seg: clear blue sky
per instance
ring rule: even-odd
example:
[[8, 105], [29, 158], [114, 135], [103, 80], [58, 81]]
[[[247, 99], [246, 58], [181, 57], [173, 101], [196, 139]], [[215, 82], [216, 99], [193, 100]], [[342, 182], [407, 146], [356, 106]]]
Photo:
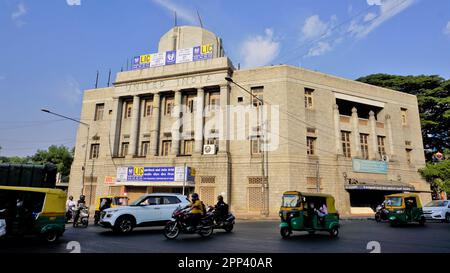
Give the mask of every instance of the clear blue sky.
[[177, 11], [179, 24], [198, 24], [196, 10], [200, 12], [205, 27], [223, 38], [227, 54], [237, 66], [238, 62], [243, 67], [287, 63], [352, 79], [369, 74], [381, 72], [404, 75], [411, 74], [437, 74], [450, 79], [450, 0], [342, 0], [338, 1], [320, 0], [261, 1], [223, 0], [212, 1], [196, 0], [189, 1], [171, 0], [55, 0], [49, 1], [15, 0], [0, 0], [0, 137], [1, 155], [31, 155], [38, 149], [45, 149], [51, 144], [62, 144], [72, 147], [75, 140], [77, 125], [40, 112], [43, 107], [77, 118], [81, 109], [82, 90], [94, 87], [96, 70], [100, 70], [100, 85], [105, 87], [109, 68], [115, 73], [126, 66], [127, 60], [136, 55], [155, 52], [160, 36], [173, 26], [172, 9]]

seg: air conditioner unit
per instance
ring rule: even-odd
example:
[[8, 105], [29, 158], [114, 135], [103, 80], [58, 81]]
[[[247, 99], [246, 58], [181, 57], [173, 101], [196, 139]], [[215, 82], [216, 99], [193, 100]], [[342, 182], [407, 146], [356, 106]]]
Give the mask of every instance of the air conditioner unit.
[[216, 153], [216, 145], [204, 145], [203, 150], [203, 154], [206, 155], [215, 155]]
[[387, 155], [382, 155], [381, 158], [381, 160], [385, 162], [389, 162], [389, 156]]

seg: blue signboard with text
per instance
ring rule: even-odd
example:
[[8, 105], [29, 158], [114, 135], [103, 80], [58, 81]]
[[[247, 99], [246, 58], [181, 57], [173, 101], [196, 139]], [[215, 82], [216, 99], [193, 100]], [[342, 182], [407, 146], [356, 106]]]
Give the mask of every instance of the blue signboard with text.
[[352, 160], [353, 170], [355, 172], [366, 173], [383, 174], [387, 174], [388, 170], [388, 166], [387, 162], [383, 161], [367, 160], [358, 159], [354, 159]]
[[141, 167], [131, 166], [129, 167], [119, 167], [117, 170], [117, 182], [179, 182], [195, 182], [195, 170], [190, 167], [176, 167], [172, 166], [164, 167]]

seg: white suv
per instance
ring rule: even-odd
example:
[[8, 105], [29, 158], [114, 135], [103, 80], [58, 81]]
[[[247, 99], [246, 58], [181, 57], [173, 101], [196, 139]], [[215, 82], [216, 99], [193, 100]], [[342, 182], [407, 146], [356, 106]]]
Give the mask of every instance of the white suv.
[[427, 220], [439, 220], [444, 221], [448, 223], [450, 223], [450, 201], [448, 200], [435, 200], [430, 202], [423, 207], [423, 213]]
[[128, 206], [118, 207], [104, 210], [101, 214], [100, 219], [100, 225], [106, 228], [110, 228], [119, 233], [128, 233], [132, 231], [134, 227], [163, 226], [172, 219], [172, 215], [174, 210], [179, 207], [184, 207], [190, 204], [186, 196], [178, 194], [162, 193], [154, 193], [143, 196]]

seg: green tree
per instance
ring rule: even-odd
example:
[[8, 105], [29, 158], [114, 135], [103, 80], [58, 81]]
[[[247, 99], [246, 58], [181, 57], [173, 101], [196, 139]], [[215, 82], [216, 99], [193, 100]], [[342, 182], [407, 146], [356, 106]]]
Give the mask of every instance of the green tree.
[[444, 160], [436, 164], [431, 163], [427, 163], [426, 167], [420, 170], [419, 171], [423, 178], [430, 182], [432, 186], [437, 187], [445, 192], [450, 193], [450, 160]]
[[31, 158], [32, 162], [36, 164], [41, 164], [52, 163], [56, 165], [58, 170], [62, 175], [63, 177], [69, 175], [71, 166], [73, 159], [73, 153], [68, 148], [64, 146], [60, 146], [52, 145], [46, 150], [38, 150]]
[[432, 155], [435, 151], [442, 151], [450, 148], [450, 135], [449, 131], [450, 125], [450, 81], [436, 75], [403, 76], [384, 74], [373, 74], [357, 79], [358, 81], [411, 94], [417, 95], [421, 121], [422, 133], [427, 159], [430, 160]]

